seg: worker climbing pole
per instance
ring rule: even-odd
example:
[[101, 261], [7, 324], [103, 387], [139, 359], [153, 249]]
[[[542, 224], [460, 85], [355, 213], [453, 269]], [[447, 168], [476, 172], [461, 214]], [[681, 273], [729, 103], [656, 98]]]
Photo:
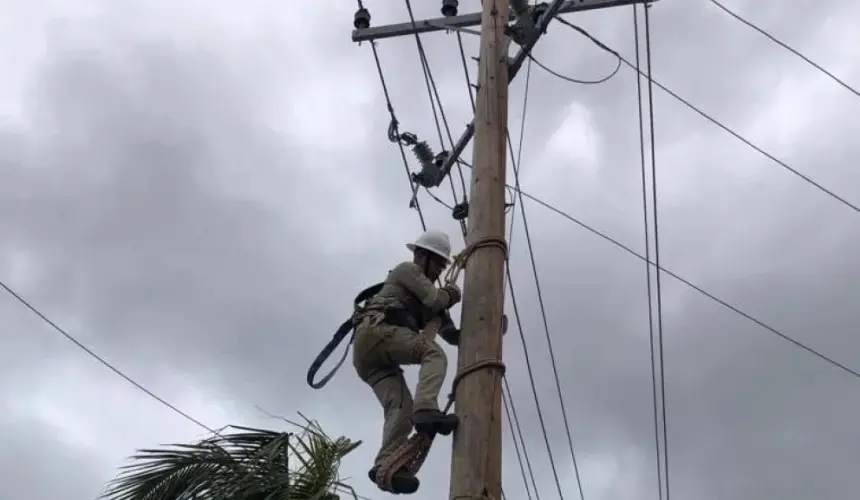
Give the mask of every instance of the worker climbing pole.
[[[444, 352], [436, 342], [437, 336], [454, 346], [459, 345], [460, 333], [453, 324], [447, 310], [460, 301], [460, 291], [456, 284], [459, 274], [475, 250], [489, 246], [506, 249], [504, 240], [490, 238], [469, 246], [452, 260], [450, 240], [444, 232], [430, 230], [406, 247], [413, 252], [413, 260], [399, 264], [389, 272], [385, 281], [361, 292], [355, 301], [354, 315], [343, 324], [334, 337], [313, 363], [308, 373], [308, 384], [315, 388], [323, 387], [333, 375], [334, 370], [318, 383], [313, 379], [324, 361], [353, 329], [353, 363], [359, 377], [371, 387], [383, 409], [385, 419], [382, 444], [368, 476], [383, 490], [395, 493], [413, 493], [420, 487], [417, 475], [437, 434], [448, 435], [458, 428], [459, 418], [449, 413], [458, 383], [467, 375], [485, 367], [504, 367], [496, 360], [480, 360], [465, 367], [455, 377], [447, 405], [441, 412], [438, 408], [438, 399], [447, 369], [447, 360]], [[414, 400], [403, 376], [402, 365], [420, 364], [418, 385]], [[438, 288], [432, 284], [447, 267], [443, 285]], [[335, 368], [339, 368], [346, 357], [346, 351]], [[414, 425], [415, 433], [408, 437]]]

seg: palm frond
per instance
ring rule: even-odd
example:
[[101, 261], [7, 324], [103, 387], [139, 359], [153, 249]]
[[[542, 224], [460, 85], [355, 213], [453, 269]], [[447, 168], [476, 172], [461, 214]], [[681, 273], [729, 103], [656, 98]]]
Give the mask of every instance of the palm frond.
[[302, 416], [307, 423], [299, 434], [237, 426], [229, 426], [236, 432], [222, 433], [194, 444], [180, 444], [166, 445], [164, 449], [142, 449], [131, 457], [132, 463], [122, 467], [119, 476], [109, 484], [102, 498], [110, 500], [330, 500], [336, 491], [343, 488], [338, 471], [342, 458], [362, 443], [343, 437], [332, 439], [325, 434], [317, 423]]

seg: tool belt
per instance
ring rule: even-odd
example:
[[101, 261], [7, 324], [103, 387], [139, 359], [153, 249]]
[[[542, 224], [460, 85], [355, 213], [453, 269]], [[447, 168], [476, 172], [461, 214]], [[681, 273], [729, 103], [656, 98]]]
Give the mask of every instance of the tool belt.
[[386, 308], [381, 311], [384, 316], [383, 323], [388, 325], [407, 328], [415, 332], [416, 332], [420, 329], [418, 324], [414, 317], [406, 309], [398, 308]]

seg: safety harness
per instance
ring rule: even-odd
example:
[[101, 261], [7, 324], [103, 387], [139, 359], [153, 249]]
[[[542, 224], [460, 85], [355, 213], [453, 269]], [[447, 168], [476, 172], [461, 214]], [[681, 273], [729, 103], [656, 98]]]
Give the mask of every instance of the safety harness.
[[[310, 366], [306, 378], [308, 385], [314, 389], [319, 389], [325, 386], [334, 376], [346, 360], [349, 350], [349, 346], [353, 343], [355, 330], [358, 318], [363, 310], [363, 303], [377, 294], [382, 288], [385, 283], [378, 283], [361, 291], [355, 298], [354, 303], [354, 312], [352, 316], [341, 324], [332, 338], [316, 357]], [[349, 341], [340, 359], [331, 371], [317, 382], [313, 382], [317, 373], [325, 362], [343, 341], [349, 335]]]

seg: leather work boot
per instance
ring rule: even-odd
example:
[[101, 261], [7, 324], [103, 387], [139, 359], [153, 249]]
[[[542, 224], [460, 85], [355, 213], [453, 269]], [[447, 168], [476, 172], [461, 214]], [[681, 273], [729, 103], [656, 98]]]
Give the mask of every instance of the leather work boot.
[[[392, 493], [397, 494], [411, 494], [416, 492], [421, 484], [418, 478], [402, 469], [394, 474], [391, 480]], [[376, 484], [376, 477], [379, 466], [375, 466], [368, 472], [368, 476], [373, 483]]]
[[416, 433], [433, 434], [438, 433], [442, 435], [449, 435], [458, 427], [459, 421], [458, 417], [453, 414], [444, 414], [438, 410], [418, 410], [412, 413], [412, 420]]

